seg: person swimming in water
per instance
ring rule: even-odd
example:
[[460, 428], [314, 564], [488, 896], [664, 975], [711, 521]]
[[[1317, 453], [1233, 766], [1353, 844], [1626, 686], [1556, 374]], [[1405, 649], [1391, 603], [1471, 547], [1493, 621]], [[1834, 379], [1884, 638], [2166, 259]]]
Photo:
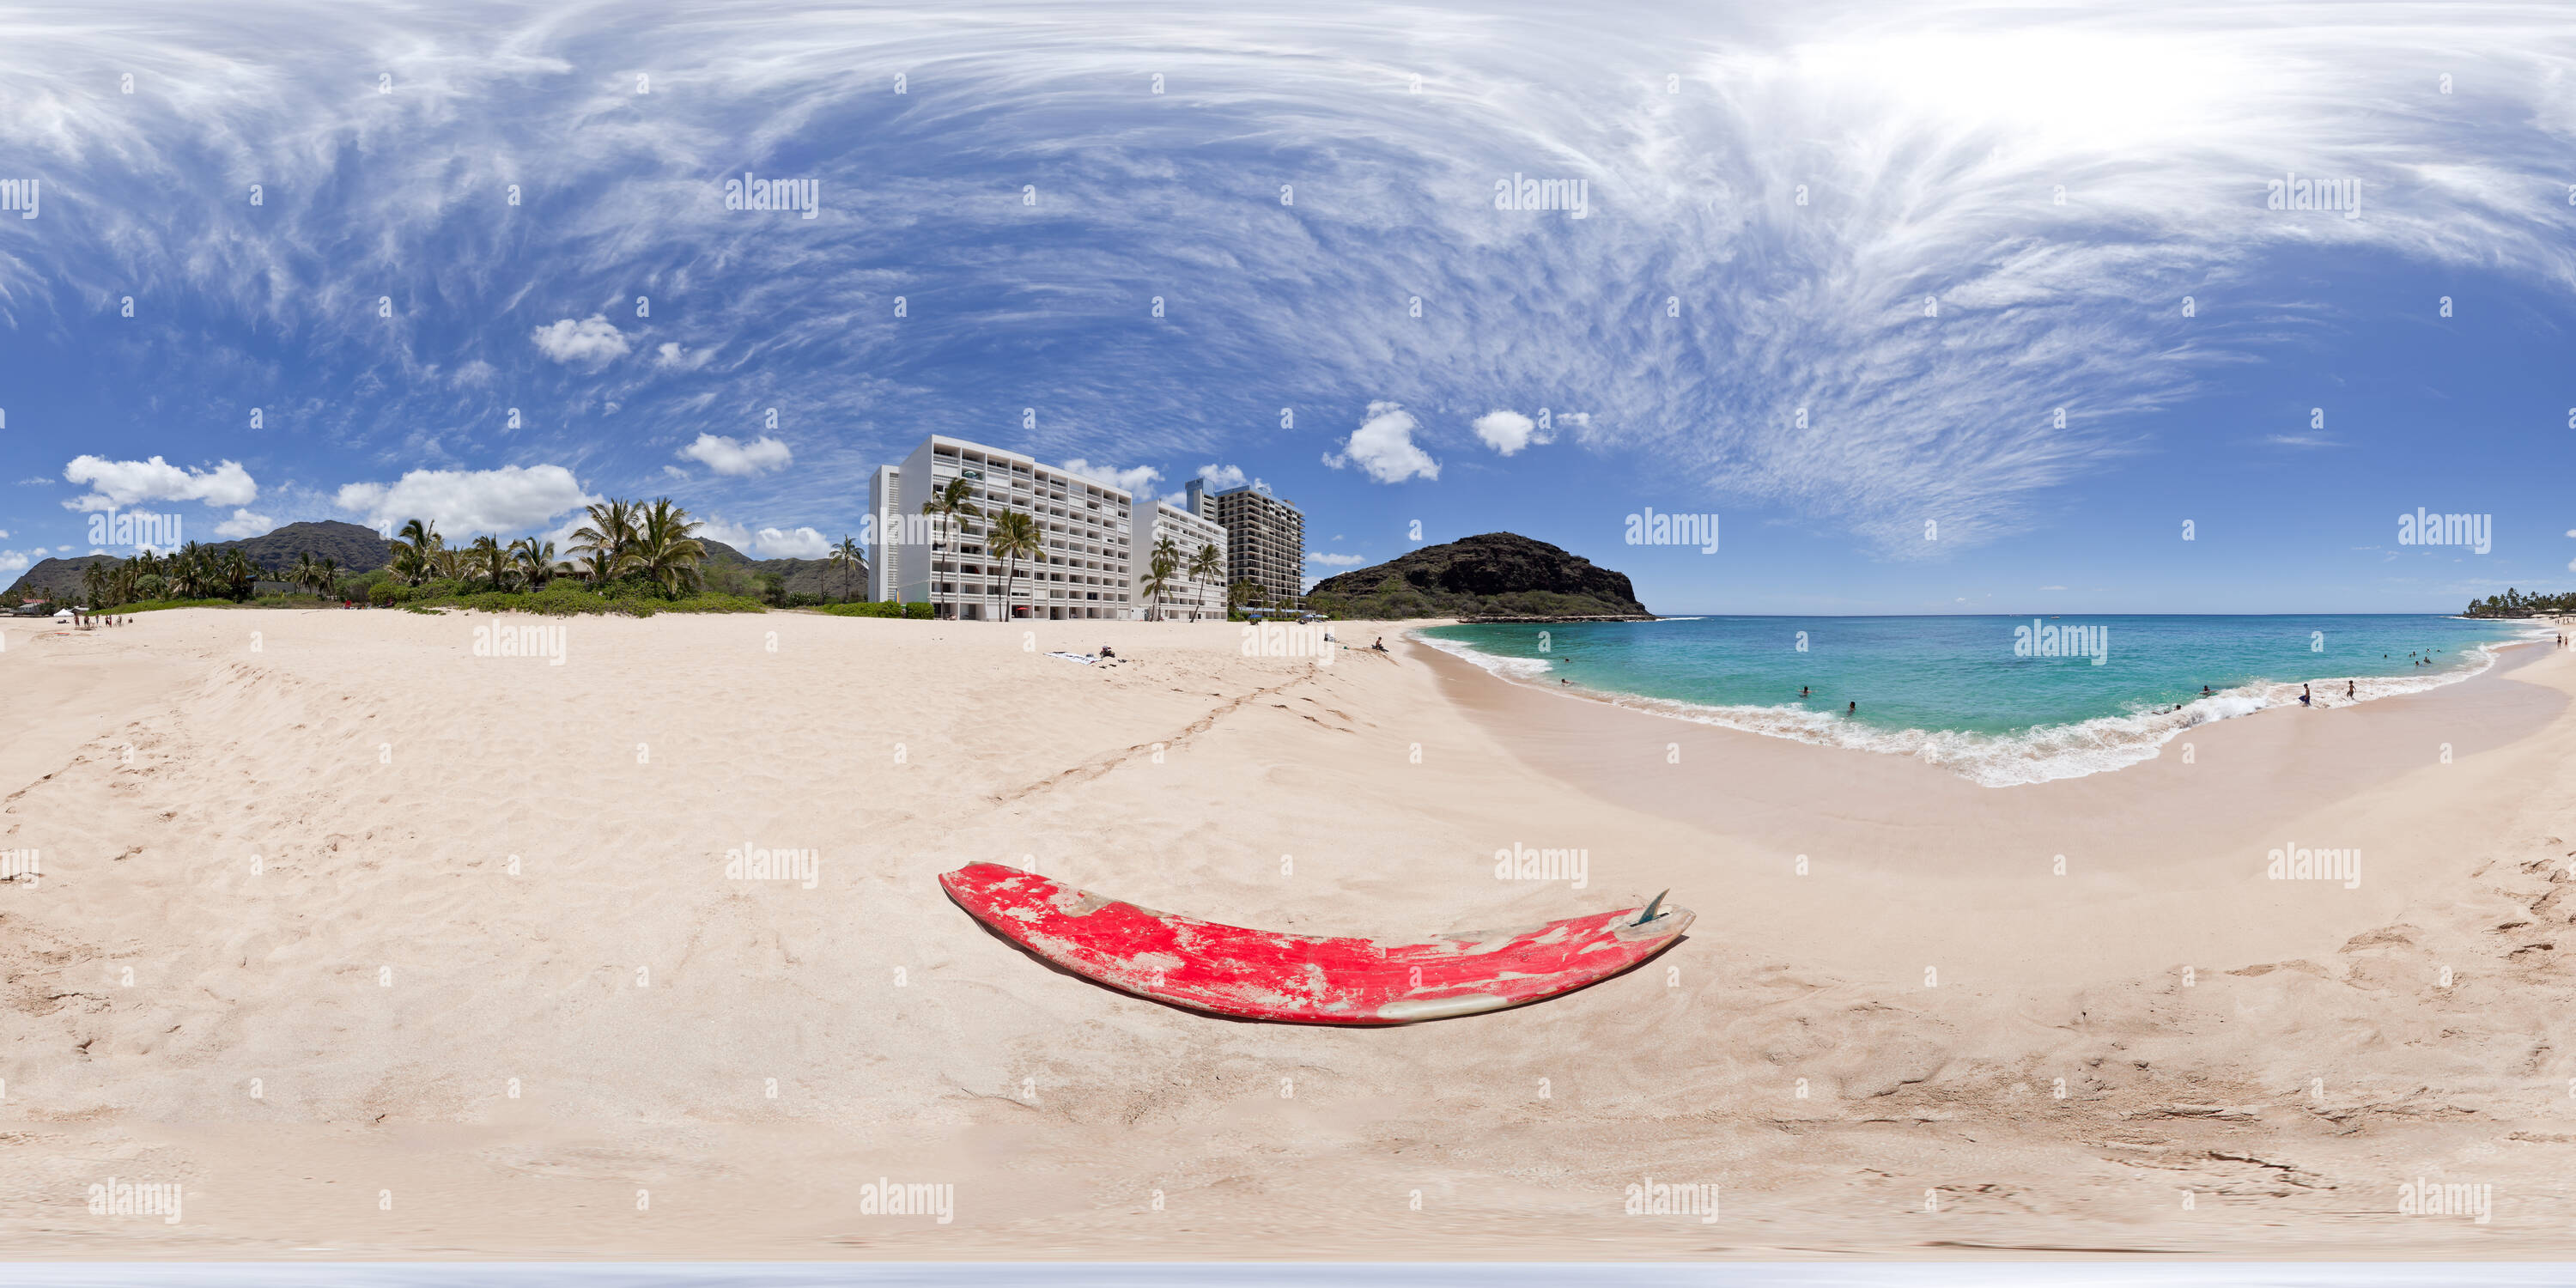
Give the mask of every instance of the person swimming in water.
[[1803, 700], [1810, 696], [1810, 690], [1809, 686], [1802, 686], [1799, 697]]
[[1856, 716], [1857, 702], [1853, 700], [1849, 705], [1847, 714]]

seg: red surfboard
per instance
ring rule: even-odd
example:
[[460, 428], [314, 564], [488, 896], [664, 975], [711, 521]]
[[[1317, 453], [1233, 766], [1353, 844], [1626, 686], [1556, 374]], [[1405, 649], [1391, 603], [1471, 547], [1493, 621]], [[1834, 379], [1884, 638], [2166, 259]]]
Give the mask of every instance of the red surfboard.
[[1317, 937], [1235, 927], [1150, 910], [1000, 864], [976, 863], [940, 876], [952, 900], [1003, 936], [1073, 973], [1131, 993], [1215, 1014], [1262, 1020], [1345, 1025], [1392, 1025], [1507, 1008], [1578, 989], [1643, 962], [1679, 937], [1695, 914], [1660, 903], [1501, 931], [1450, 934], [1415, 943]]

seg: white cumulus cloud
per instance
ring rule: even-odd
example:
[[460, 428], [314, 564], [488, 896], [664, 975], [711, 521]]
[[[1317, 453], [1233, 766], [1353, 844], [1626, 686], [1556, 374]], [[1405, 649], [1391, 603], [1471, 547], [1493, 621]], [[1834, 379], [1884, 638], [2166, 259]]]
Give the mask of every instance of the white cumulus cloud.
[[257, 497], [257, 484], [242, 466], [226, 459], [210, 470], [176, 467], [157, 455], [142, 461], [115, 461], [84, 454], [67, 463], [63, 477], [69, 482], [91, 486], [92, 493], [63, 502], [65, 508], [84, 511], [108, 510], [141, 502], [197, 500], [210, 505], [243, 505]]
[[1393, 484], [1416, 476], [1436, 481], [1440, 465], [1412, 441], [1412, 435], [1419, 426], [1417, 420], [1398, 403], [1387, 401], [1372, 401], [1362, 424], [1348, 439], [1341, 452], [1324, 456], [1324, 464], [1337, 469], [1356, 465], [1377, 482]]
[[1076, 458], [1062, 462], [1061, 468], [1070, 473], [1119, 488], [1135, 495], [1148, 492], [1152, 484], [1163, 476], [1150, 466], [1138, 466], [1123, 470], [1102, 466], [1094, 467], [1086, 459]]
[[432, 521], [452, 535], [482, 531], [500, 533], [527, 530], [596, 499], [585, 493], [568, 468], [549, 464], [478, 471], [413, 470], [393, 483], [351, 483], [337, 490], [336, 503], [343, 509], [364, 514], [368, 524], [383, 530], [416, 518]]
[[1307, 552], [1306, 562], [1322, 564], [1331, 567], [1349, 567], [1367, 563], [1366, 557], [1358, 554], [1343, 554], [1320, 552]]
[[812, 527], [801, 526], [794, 529], [763, 528], [754, 536], [753, 545], [762, 558], [821, 559], [829, 554], [835, 543]]
[[666, 342], [657, 347], [654, 365], [658, 368], [686, 371], [700, 369], [713, 357], [712, 351], [704, 349], [689, 351], [676, 342]]
[[0, 551], [0, 572], [15, 572], [25, 570], [30, 564], [29, 555], [13, 551]]
[[702, 433], [693, 443], [679, 451], [679, 456], [700, 462], [720, 475], [747, 475], [783, 468], [791, 462], [792, 454], [787, 445], [777, 438], [764, 436], [746, 444], [731, 437]]
[[625, 337], [601, 315], [595, 314], [586, 320], [577, 321], [567, 318], [534, 329], [533, 338], [540, 351], [558, 363], [582, 365], [595, 368], [628, 353], [630, 346]]
[[256, 514], [245, 509], [236, 509], [231, 517], [217, 524], [215, 532], [220, 538], [237, 539], [263, 535], [277, 526], [269, 516]]
[[783, 529], [775, 527], [752, 528], [717, 517], [704, 519], [695, 534], [699, 539], [720, 542], [754, 559], [786, 558], [818, 559], [827, 557], [836, 542], [810, 526]]
[[1206, 490], [1212, 492], [1227, 491], [1244, 485], [1247, 480], [1246, 472], [1237, 465], [1208, 464], [1200, 467], [1195, 476], [1202, 479]]
[[1509, 409], [1498, 409], [1475, 419], [1472, 423], [1473, 430], [1485, 444], [1506, 457], [1534, 444], [1543, 445], [1553, 441], [1552, 433], [1539, 427], [1530, 417]]

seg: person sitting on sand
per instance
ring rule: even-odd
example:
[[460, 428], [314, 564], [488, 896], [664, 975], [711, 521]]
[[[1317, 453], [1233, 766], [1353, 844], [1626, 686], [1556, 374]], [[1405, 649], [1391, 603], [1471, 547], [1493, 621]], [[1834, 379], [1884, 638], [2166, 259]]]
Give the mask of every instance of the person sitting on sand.
[[1371, 647], [1375, 651], [1386, 652], [1383, 642], [1383, 637], [1378, 637]]
[[2311, 696], [2308, 685], [2303, 684], [2303, 690], [2300, 700], [2303, 705], [2312, 705]]
[[1099, 651], [1098, 656], [1101, 659], [1115, 659], [1116, 655], [1109, 645], [1104, 644]]

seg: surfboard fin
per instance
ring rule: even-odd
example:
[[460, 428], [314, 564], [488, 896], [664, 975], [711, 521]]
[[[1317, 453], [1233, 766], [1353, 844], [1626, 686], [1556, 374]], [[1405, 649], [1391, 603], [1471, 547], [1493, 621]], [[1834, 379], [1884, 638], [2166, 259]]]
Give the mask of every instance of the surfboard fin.
[[1656, 896], [1642, 912], [1632, 925], [1643, 925], [1656, 919], [1659, 914], [1658, 910], [1662, 900], [1670, 893], [1668, 889]]

